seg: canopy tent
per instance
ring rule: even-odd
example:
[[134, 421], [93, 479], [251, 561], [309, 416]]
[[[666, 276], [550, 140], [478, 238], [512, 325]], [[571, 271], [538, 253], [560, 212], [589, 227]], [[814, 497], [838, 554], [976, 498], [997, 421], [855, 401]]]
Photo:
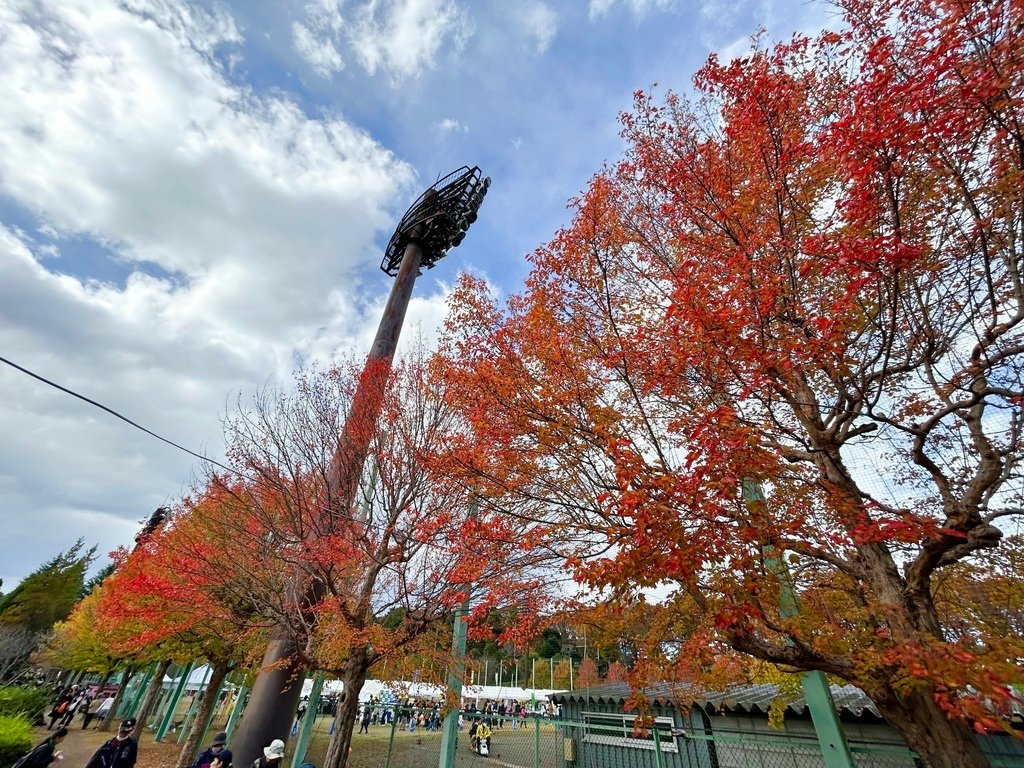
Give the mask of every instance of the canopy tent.
[[[435, 684], [407, 681], [385, 681], [367, 678], [358, 694], [359, 702], [365, 702], [372, 698], [388, 703], [395, 703], [409, 698], [437, 700], [445, 696], [445, 687]], [[535, 689], [510, 686], [464, 686], [462, 696], [465, 701], [475, 701], [478, 707], [483, 701], [512, 701], [529, 705], [531, 701], [546, 705], [549, 694], [554, 693], [554, 689]], [[344, 684], [338, 680], [325, 680], [321, 694], [340, 694], [344, 689]], [[303, 685], [302, 696], [307, 697], [311, 694], [313, 683], [312, 679], [307, 679]]]
[[[189, 691], [196, 691], [204, 689], [208, 683], [212, 673], [212, 667], [209, 665], [202, 665], [192, 670], [187, 677], [184, 690]], [[162, 682], [163, 687], [176, 687], [180, 682], [181, 676], [174, 678], [165, 675]]]

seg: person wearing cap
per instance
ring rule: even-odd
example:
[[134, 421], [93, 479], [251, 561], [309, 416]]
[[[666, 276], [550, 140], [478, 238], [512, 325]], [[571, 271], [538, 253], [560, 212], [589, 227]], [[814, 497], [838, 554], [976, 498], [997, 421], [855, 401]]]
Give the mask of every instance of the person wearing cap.
[[225, 747], [227, 740], [227, 736], [226, 732], [219, 732], [214, 738], [209, 748], [199, 754], [193, 764], [192, 768], [210, 768], [216, 758], [221, 768], [230, 768], [233, 758], [232, 752]]
[[282, 763], [285, 750], [285, 743], [280, 739], [274, 739], [270, 744], [263, 749], [264, 757], [257, 758], [252, 764], [251, 768], [278, 768]]
[[130, 718], [121, 723], [116, 736], [103, 744], [90, 759], [85, 768], [134, 768], [138, 754], [138, 745], [132, 735], [135, 729], [136, 721]]

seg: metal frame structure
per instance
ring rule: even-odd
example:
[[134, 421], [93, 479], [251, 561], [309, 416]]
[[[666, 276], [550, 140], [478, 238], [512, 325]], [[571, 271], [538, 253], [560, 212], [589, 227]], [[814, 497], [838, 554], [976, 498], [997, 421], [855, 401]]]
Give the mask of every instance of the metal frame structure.
[[412, 205], [400, 221], [386, 248], [380, 268], [387, 274], [396, 277], [407, 246], [414, 241], [422, 250], [421, 265], [430, 270], [451, 249], [460, 245], [470, 225], [476, 221], [478, 209], [491, 183], [490, 177], [484, 177], [478, 166], [464, 166], [442, 178], [424, 192]]

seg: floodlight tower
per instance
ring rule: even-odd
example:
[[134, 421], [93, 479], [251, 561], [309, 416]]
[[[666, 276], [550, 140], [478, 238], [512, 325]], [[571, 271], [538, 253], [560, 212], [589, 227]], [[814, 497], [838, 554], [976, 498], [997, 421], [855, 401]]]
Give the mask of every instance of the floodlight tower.
[[[416, 277], [431, 268], [453, 248], [457, 247], [474, 221], [491, 182], [477, 167], [464, 166], [435, 182], [413, 204], [400, 221], [385, 250], [380, 269], [395, 279], [329, 469], [328, 482], [332, 499], [336, 500], [320, 522], [320, 531], [333, 531], [333, 518], [350, 522], [361, 514], [354, 505], [365, 461], [380, 413], [386, 382]], [[236, 765], [247, 766], [262, 755], [262, 747], [273, 738], [287, 740], [298, 703], [306, 670], [298, 658], [294, 635], [281, 626], [270, 639], [250, 698], [232, 742]], [[321, 596], [316, 585], [302, 585], [296, 592], [305, 595], [304, 604], [313, 605]], [[344, 695], [357, 695], [347, 690]]]

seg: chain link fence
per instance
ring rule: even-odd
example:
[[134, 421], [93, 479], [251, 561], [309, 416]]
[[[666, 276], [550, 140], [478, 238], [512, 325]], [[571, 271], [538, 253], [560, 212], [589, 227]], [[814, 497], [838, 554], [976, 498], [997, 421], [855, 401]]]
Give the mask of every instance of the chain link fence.
[[[534, 717], [491, 717], [489, 744], [486, 757], [473, 747], [469, 733], [474, 717], [486, 717], [480, 713], [464, 712], [455, 750], [455, 768], [683, 768], [825, 768], [826, 764], [816, 738], [791, 734], [770, 735], [723, 731], [711, 733], [684, 732], [660, 725], [643, 729], [625, 728], [571, 720]], [[373, 708], [369, 723], [356, 722], [349, 765], [353, 768], [437, 768], [442, 748], [442, 726], [440, 718], [431, 718], [428, 711], [398, 706]], [[850, 741], [850, 748], [857, 768], [921, 768], [922, 764], [914, 753], [902, 746]], [[321, 767], [331, 734], [333, 717], [323, 714], [317, 715], [304, 761]], [[1008, 768], [1024, 764], [1015, 758], [999, 759], [993, 758], [993, 767]]]

